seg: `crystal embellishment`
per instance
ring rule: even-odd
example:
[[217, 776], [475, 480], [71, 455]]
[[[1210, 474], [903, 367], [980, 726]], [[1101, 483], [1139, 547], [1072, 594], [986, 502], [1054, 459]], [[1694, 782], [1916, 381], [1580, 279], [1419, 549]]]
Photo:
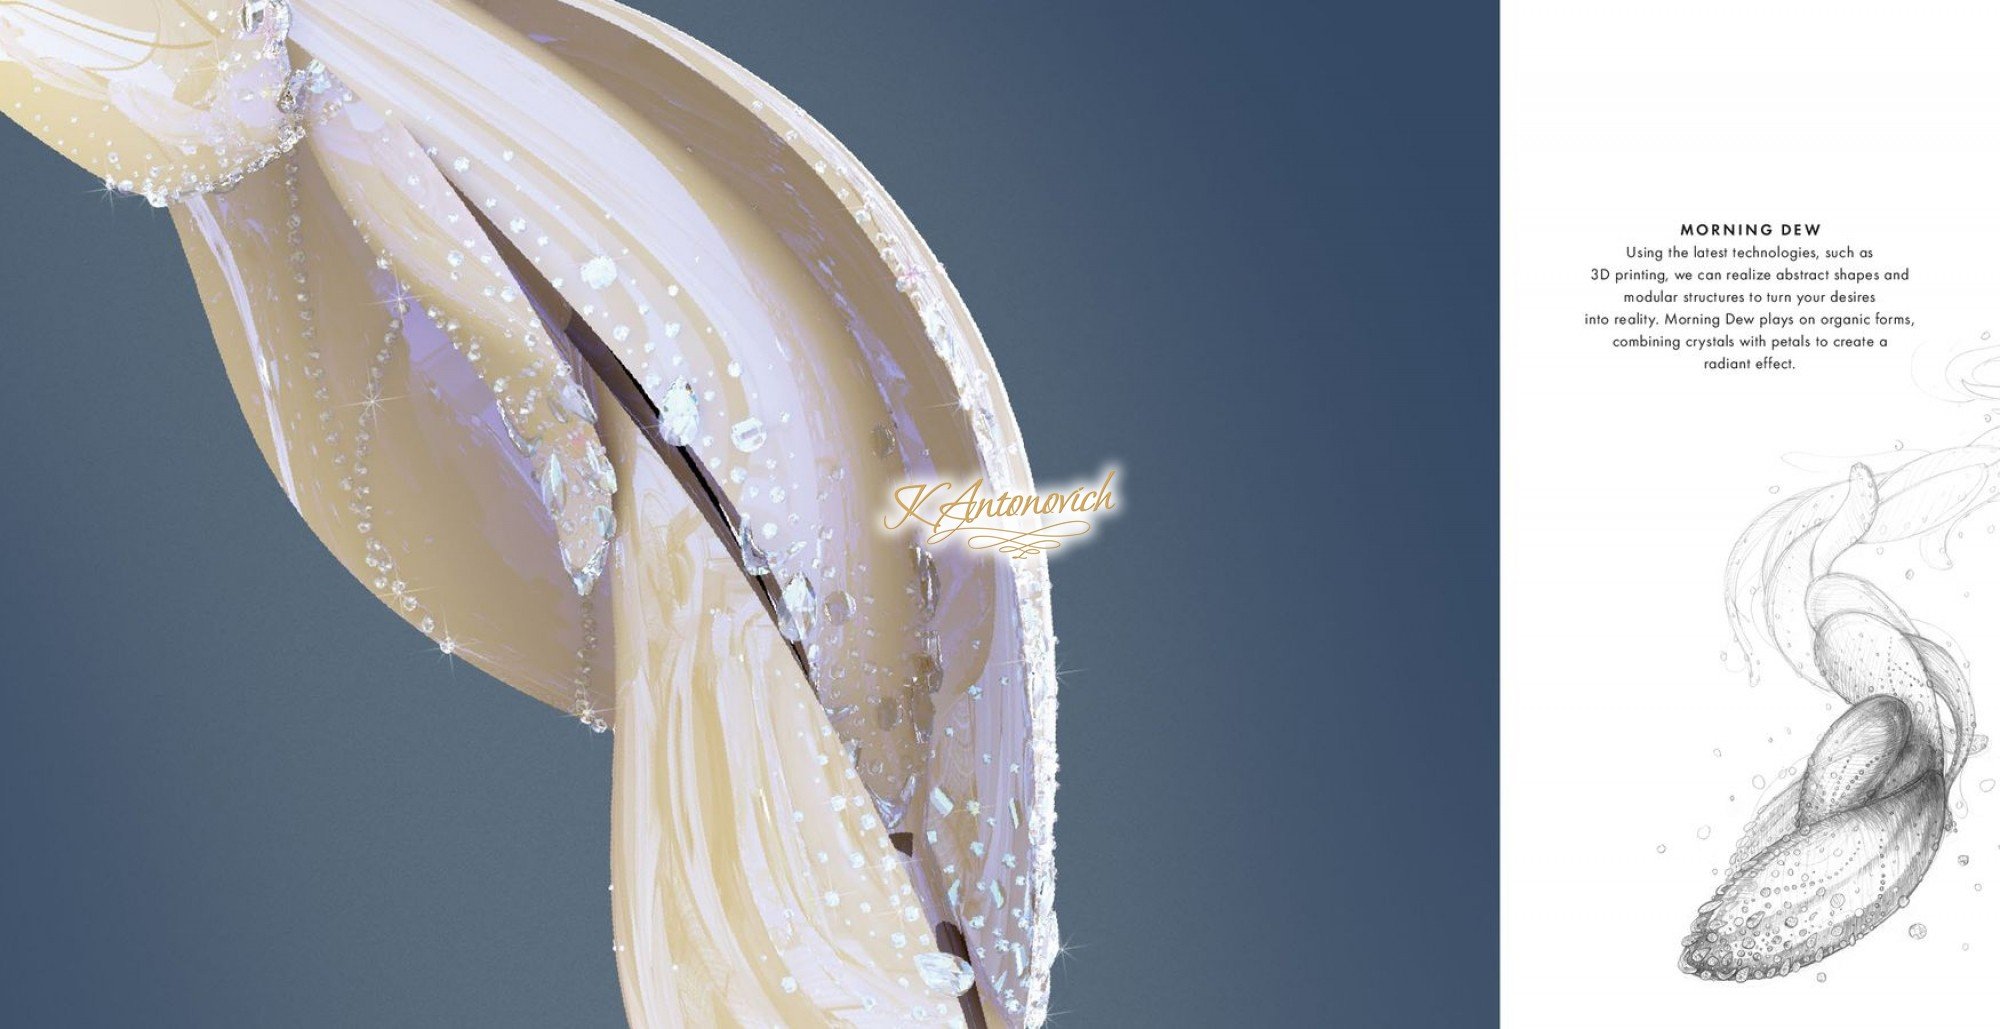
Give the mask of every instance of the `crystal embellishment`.
[[928, 952], [916, 956], [915, 961], [920, 977], [930, 989], [942, 995], [956, 997], [971, 989], [974, 984], [974, 973], [968, 961], [955, 955], [939, 952]]
[[844, 590], [836, 590], [826, 600], [823, 606], [829, 625], [844, 625], [854, 614], [855, 604], [853, 596]]
[[753, 576], [762, 576], [772, 573], [775, 568], [775, 563], [767, 552], [757, 542], [750, 524], [746, 523], [739, 527], [737, 537], [742, 563], [746, 573]]
[[692, 441], [699, 425], [699, 403], [692, 386], [686, 379], [675, 380], [660, 398], [660, 415], [659, 428], [666, 445], [686, 448]]
[[731, 440], [736, 449], [744, 453], [754, 452], [763, 446], [768, 436], [763, 421], [753, 417], [737, 423], [731, 429]]
[[581, 267], [580, 274], [585, 283], [595, 289], [605, 289], [617, 281], [618, 273], [616, 267], [611, 258], [600, 255], [587, 260]]
[[811, 582], [804, 574], [791, 577], [785, 584], [779, 598], [779, 626], [781, 634], [790, 642], [801, 642], [811, 634], [816, 617], [816, 596]]

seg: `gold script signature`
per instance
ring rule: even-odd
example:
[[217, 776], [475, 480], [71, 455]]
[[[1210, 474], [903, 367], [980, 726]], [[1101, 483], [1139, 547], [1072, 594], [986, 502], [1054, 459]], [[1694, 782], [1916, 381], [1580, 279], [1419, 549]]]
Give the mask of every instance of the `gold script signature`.
[[884, 520], [884, 527], [892, 532], [914, 522], [928, 528], [925, 543], [935, 545], [958, 536], [973, 550], [993, 549], [1016, 560], [1042, 554], [1092, 530], [1092, 519], [1080, 516], [1107, 514], [1118, 506], [1112, 485], [1118, 470], [1108, 469], [1099, 483], [1039, 494], [989, 493], [982, 476], [960, 489], [951, 482], [915, 482], [898, 487], [893, 494], [893, 510]]

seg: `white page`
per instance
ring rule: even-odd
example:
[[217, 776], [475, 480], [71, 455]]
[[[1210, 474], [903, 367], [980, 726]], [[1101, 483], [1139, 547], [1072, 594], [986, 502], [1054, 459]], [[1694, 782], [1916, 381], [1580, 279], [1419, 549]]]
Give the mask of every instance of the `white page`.
[[[2000, 423], [2000, 403], [1958, 389], [1969, 353], [2000, 343], [2000, 13], [1990, 6], [1512, 3], [1503, 5], [1502, 366], [1503, 1013], [1506, 1026], [1988, 1026], [2000, 1024], [2000, 795], [1979, 786], [2000, 774], [2000, 751], [1972, 756], [1948, 794], [1958, 822], [1904, 908], [1848, 948], [1781, 978], [1745, 983], [1701, 981], [1676, 967], [1697, 908], [1710, 899], [1766, 783], [1804, 759], [1848, 703], [1778, 664], [1753, 688], [1724, 613], [1724, 565], [1733, 543], [1767, 507], [1804, 490], [1845, 480], [1857, 460], [1879, 476], [1925, 452], [1963, 446]], [[1619, 329], [1583, 324], [1584, 312], [1622, 313], [1625, 285], [1590, 282], [1588, 269], [1693, 266], [1625, 259], [1626, 245], [1870, 248], [1854, 267], [1911, 270], [1908, 283], [1873, 283], [1878, 302], [1847, 307], [1908, 315], [1915, 326], [1868, 327], [1887, 348], [1796, 348], [1791, 371], [1707, 370], [1696, 352], [1611, 347]], [[1956, 640], [1982, 716], [2000, 722], [2000, 556], [2000, 504], [1970, 514], [1949, 571], [1930, 567], [1911, 542], [1856, 547], [1835, 566], [1880, 585], [1937, 641]], [[1681, 238], [1686, 223], [1819, 225], [1812, 237]]]

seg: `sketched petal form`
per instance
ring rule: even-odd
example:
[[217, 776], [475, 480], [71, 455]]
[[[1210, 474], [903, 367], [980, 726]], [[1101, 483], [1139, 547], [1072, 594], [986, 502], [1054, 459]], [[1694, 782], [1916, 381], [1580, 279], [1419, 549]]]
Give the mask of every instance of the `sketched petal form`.
[[1925, 874], [1942, 837], [1945, 819], [1943, 780], [1934, 770], [1893, 794], [1856, 809], [1825, 818], [1771, 846], [1733, 876], [1700, 911], [1681, 954], [1681, 969], [1704, 978], [1741, 981], [1784, 975], [1855, 943], [1896, 911]]

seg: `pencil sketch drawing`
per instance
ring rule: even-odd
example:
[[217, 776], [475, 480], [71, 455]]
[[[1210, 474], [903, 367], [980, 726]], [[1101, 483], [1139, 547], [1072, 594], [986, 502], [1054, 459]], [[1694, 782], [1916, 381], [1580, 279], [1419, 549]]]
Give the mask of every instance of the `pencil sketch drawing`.
[[1823, 732], [1797, 778], [1768, 797], [1746, 827], [1711, 900], [1701, 905], [1680, 951], [1680, 970], [1707, 980], [1744, 982], [1787, 975], [1859, 942], [1910, 902], [1952, 824], [1946, 798], [1976, 744], [1973, 703], [1963, 663], [1876, 583], [1835, 569], [1843, 555], [1858, 546], [1913, 541], [1932, 567], [1950, 567], [1949, 541], [1965, 516], [2000, 495], [2000, 447], [1979, 443], [1923, 455], [1881, 475], [1859, 463], [1844, 480], [1793, 496], [1765, 512], [1740, 536], [1726, 564], [1725, 605], [1737, 643], [1748, 659], [1753, 684], [1767, 667], [1833, 694], [1849, 705]]

